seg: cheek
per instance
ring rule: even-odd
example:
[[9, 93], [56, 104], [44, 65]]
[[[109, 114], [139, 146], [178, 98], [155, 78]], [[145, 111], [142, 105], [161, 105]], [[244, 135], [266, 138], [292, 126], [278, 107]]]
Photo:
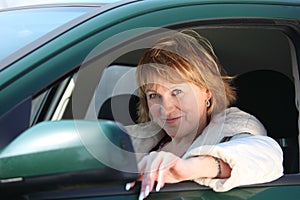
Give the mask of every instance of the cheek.
[[205, 103], [207, 98], [206, 96], [207, 96], [206, 92], [201, 90], [197, 88], [197, 89], [194, 90], [194, 93], [193, 98], [190, 98], [191, 101], [190, 104], [194, 105], [194, 109], [196, 110], [196, 109], [202, 112], [203, 111], [207, 110], [206, 109]]
[[159, 118], [160, 114], [160, 105], [158, 104], [148, 104], [149, 111], [151, 116], [154, 118]]
[[194, 98], [190, 98], [182, 101], [180, 101], [180, 107], [182, 111], [186, 113], [191, 113], [189, 114], [193, 116], [191, 117], [197, 117], [197, 118], [203, 115], [203, 114], [206, 110], [206, 109], [205, 105], [204, 100], [200, 99], [201, 100]]
[[198, 107], [200, 106], [200, 102], [193, 96], [188, 97], [190, 98], [183, 98], [178, 101], [178, 104], [182, 111], [183, 110], [194, 110]]

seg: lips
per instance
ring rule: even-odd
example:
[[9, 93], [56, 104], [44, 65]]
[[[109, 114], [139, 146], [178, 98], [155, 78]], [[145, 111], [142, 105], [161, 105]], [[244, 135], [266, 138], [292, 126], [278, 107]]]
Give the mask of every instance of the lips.
[[181, 119], [181, 116], [178, 117], [166, 118], [162, 120], [169, 124], [175, 123]]

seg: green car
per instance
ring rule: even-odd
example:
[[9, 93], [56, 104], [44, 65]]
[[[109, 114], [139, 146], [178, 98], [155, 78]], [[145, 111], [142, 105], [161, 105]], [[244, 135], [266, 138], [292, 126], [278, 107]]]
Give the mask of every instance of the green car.
[[6, 8], [0, 10], [0, 149], [0, 199], [7, 199], [133, 199], [139, 199], [139, 183], [130, 191], [125, 191], [125, 184], [138, 179], [137, 165], [130, 138], [123, 126], [137, 123], [136, 106], [139, 100], [136, 95], [135, 70], [142, 51], [150, 46], [154, 40], [173, 31], [185, 29], [193, 29], [210, 40], [222, 64], [230, 76], [236, 76], [235, 85], [238, 96], [236, 106], [256, 116], [265, 126], [269, 135], [279, 143], [284, 153], [284, 176], [270, 183], [242, 186], [223, 193], [218, 193], [209, 188], [190, 181], [167, 185], [159, 192], [151, 192], [147, 199], [224, 199], [300, 199], [299, 151], [300, 59], [300, 0], [185, 0], [105, 1], [109, 3], [94, 0], [86, 3], [80, 1]]

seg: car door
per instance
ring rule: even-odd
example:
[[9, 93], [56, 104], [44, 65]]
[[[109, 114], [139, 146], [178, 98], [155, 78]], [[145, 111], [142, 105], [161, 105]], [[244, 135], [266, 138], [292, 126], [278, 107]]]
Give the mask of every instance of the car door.
[[[54, 98], [47, 104], [41, 104], [41, 113], [33, 124], [46, 120], [50, 120], [58, 108], [63, 108], [63, 112], [58, 119], [64, 119], [64, 112], [68, 112], [68, 118], [75, 119], [98, 120], [98, 111], [95, 107], [95, 96], [101, 94], [96, 94], [98, 84], [103, 78], [103, 70], [117, 64], [128, 67], [135, 68], [142, 49], [147, 48], [153, 39], [170, 30], [174, 31], [186, 28], [193, 28], [205, 35], [216, 44], [217, 51], [228, 70], [232, 75], [238, 75], [250, 71], [263, 69], [280, 71], [292, 80], [295, 88], [295, 100], [299, 99], [298, 87], [299, 83], [299, 31], [300, 7], [297, 3], [277, 1], [269, 4], [257, 1], [246, 3], [228, 3], [193, 1], [182, 2], [178, 1], [169, 2], [151, 1], [141, 1], [118, 6], [106, 11], [102, 11], [50, 41], [46, 44], [12, 64], [9, 68], [1, 73], [1, 77], [5, 77], [2, 85], [1, 100], [3, 106], [0, 112], [2, 116], [13, 108], [26, 109], [31, 103], [33, 98], [39, 97], [44, 91], [55, 88], [52, 97], [56, 96], [61, 100], [69, 87], [72, 93], [67, 96], [68, 101], [66, 106], [58, 106], [60, 101], [51, 104]], [[284, 196], [294, 200], [299, 194], [299, 173], [284, 176], [280, 179], [271, 183], [240, 187], [226, 193], [217, 193], [191, 182], [169, 185], [159, 193], [150, 194], [149, 199], [175, 199], [179, 198], [196, 199], [234, 198], [259, 199], [272, 198], [279, 199]], [[38, 199], [50, 198], [55, 199], [71, 198], [123, 199], [136, 199], [138, 195], [138, 188], [128, 192], [124, 190], [124, 185], [118, 183], [103, 187], [91, 184], [90, 188], [71, 187], [49, 191], [39, 191], [24, 195], [29, 198]], [[12, 76], [13, 72], [18, 72], [18, 76]], [[277, 43], [272, 40], [266, 42], [270, 38], [276, 39]], [[263, 47], [271, 53], [264, 53]], [[299, 125], [294, 117], [298, 130]], [[275, 48], [268, 45], [275, 44]], [[128, 93], [135, 93], [129, 89]], [[265, 41], [266, 45], [260, 45]], [[297, 156], [299, 152], [294, 152]]]

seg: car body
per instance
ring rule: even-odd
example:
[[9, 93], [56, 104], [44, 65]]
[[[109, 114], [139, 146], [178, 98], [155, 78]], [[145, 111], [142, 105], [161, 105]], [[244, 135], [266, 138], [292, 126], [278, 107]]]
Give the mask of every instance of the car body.
[[[138, 199], [138, 185], [132, 191], [125, 191], [125, 182], [137, 180], [136, 164], [132, 153], [133, 149], [128, 136], [122, 129], [122, 125], [133, 124], [135, 120], [127, 110], [137, 87], [134, 81], [134, 72], [142, 51], [163, 35], [186, 28], [194, 29], [211, 41], [222, 64], [229, 74], [237, 77], [236, 85], [240, 99], [236, 105], [255, 115], [262, 121], [269, 133], [282, 146], [285, 156], [285, 176], [270, 183], [242, 186], [225, 193], [219, 193], [190, 181], [167, 185], [159, 193], [151, 192], [149, 199], [298, 199], [300, 195], [299, 154], [299, 117], [300, 83], [299, 79], [300, 61], [300, 1], [266, 0], [250, 0], [246, 1], [234, 0], [179, 0], [167, 1], [149, 0], [147, 1], [123, 1], [112, 3], [72, 4], [22, 7], [0, 10], [0, 25], [7, 30], [12, 27], [18, 28], [27, 24], [32, 25], [33, 32], [38, 34], [24, 42], [22, 38], [16, 38], [18, 32], [4, 35], [0, 63], [0, 132], [1, 136], [0, 169], [0, 196], [16, 199]], [[27, 13], [43, 13], [33, 18], [18, 18], [19, 26], [8, 22], [10, 13], [20, 14]], [[49, 11], [52, 20], [46, 20], [45, 9]], [[261, 75], [242, 77], [258, 71]], [[103, 109], [103, 105], [109, 100], [108, 108]], [[21, 36], [28, 34], [28, 30], [24, 29]], [[54, 14], [61, 9], [61, 15]], [[36, 20], [44, 15], [44, 20]]]

